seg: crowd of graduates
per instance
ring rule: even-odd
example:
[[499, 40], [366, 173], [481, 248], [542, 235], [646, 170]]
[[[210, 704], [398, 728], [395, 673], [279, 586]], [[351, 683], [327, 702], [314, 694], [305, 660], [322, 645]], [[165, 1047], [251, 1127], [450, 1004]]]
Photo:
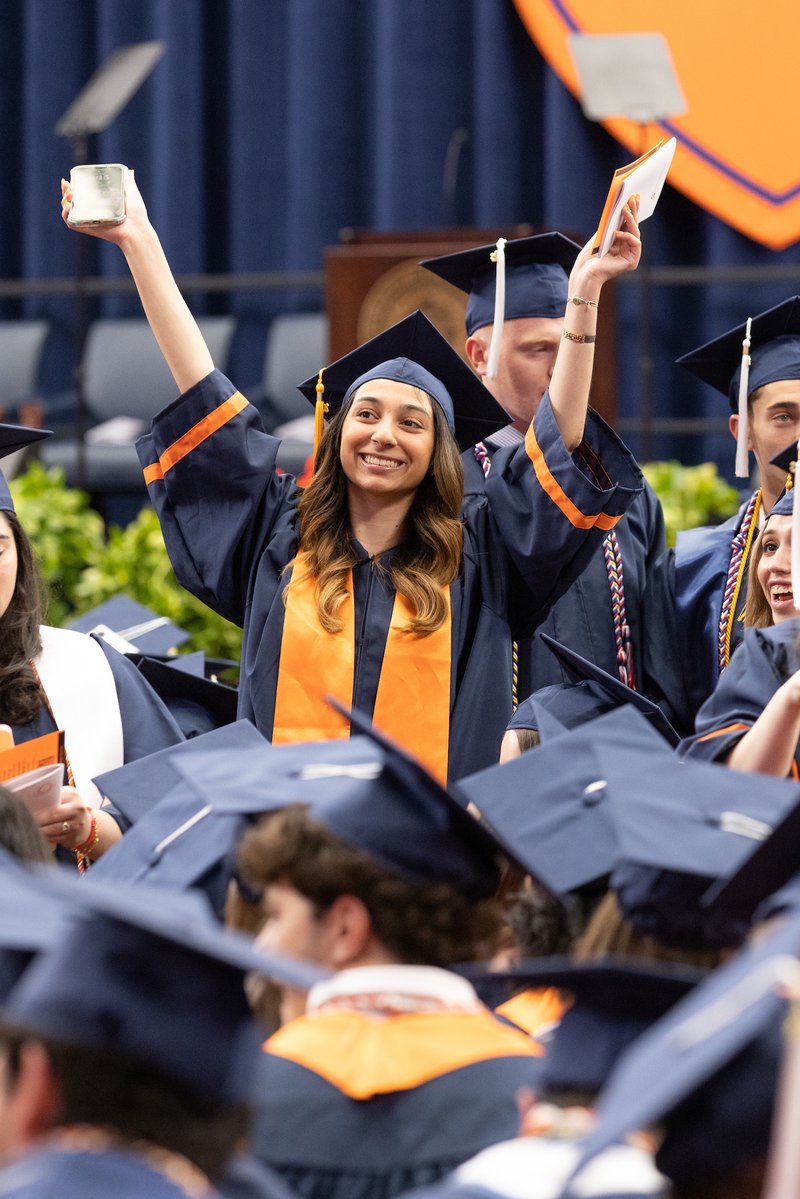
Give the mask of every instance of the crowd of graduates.
[[[681, 363], [729, 398], [740, 474], [754, 455], [760, 485], [728, 524], [687, 532], [667, 551], [662, 513], [627, 448], [588, 406], [603, 285], [638, 266], [641, 244], [634, 196], [606, 256], [551, 233], [429, 260], [424, 265], [467, 293], [466, 363], [419, 311], [299, 385], [316, 407], [314, 474], [304, 487], [274, 468], [278, 446], [253, 407], [217, 369], [179, 292], [130, 171], [124, 223], [90, 231], [120, 246], [180, 395], [137, 444], [144, 474], [179, 582], [245, 631], [236, 709], [210, 698], [217, 685], [153, 660], [154, 649], [44, 626], [36, 560], [4, 484], [0, 489], [0, 715], [18, 746], [63, 730], [65, 755], [60, 801], [29, 810], [18, 794], [0, 789], [0, 1195], [378, 1199], [401, 1195], [522, 1199], [798, 1195], [797, 1072], [800, 932], [799, 617], [793, 474], [800, 420], [800, 299], [793, 298], [684, 356]], [[42, 438], [42, 432], [3, 426], [0, 454]], [[62, 184], [62, 212], [68, 223], [72, 191]]]

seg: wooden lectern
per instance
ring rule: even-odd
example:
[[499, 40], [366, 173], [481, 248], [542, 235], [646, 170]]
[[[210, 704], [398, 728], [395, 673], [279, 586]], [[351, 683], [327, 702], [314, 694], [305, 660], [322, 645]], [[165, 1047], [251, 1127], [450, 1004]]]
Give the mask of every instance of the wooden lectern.
[[[325, 293], [330, 332], [329, 361], [333, 361], [420, 308], [458, 351], [464, 355], [466, 294], [418, 265], [421, 259], [495, 242], [500, 235], [512, 239], [546, 231], [525, 224], [499, 230], [463, 228], [379, 233], [349, 229], [341, 231], [341, 244], [325, 250]], [[612, 425], [615, 413], [615, 312], [613, 286], [607, 283], [603, 291], [603, 302], [599, 311], [598, 338], [591, 398], [593, 407]], [[580, 242], [581, 236], [567, 231], [567, 235]]]

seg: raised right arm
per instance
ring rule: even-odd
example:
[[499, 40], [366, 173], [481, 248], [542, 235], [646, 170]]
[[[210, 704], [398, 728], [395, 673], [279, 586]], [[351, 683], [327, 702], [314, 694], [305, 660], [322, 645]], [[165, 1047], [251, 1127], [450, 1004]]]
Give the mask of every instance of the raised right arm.
[[[108, 227], [93, 227], [75, 230], [117, 244], [124, 254], [138, 290], [145, 314], [180, 392], [185, 392], [214, 369], [214, 363], [196, 322], [176, 284], [157, 234], [149, 220], [144, 202], [136, 184], [133, 171], [128, 169], [125, 189], [126, 219], [121, 225]], [[62, 216], [66, 224], [71, 205], [72, 193], [68, 182], [62, 179]]]

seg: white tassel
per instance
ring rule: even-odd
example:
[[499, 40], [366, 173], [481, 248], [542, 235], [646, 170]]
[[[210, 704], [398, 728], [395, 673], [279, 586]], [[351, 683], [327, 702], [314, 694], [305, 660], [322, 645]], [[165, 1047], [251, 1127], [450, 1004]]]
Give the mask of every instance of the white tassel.
[[748, 423], [748, 391], [751, 360], [750, 353], [752, 317], [747, 319], [745, 336], [742, 345], [742, 357], [740, 373], [738, 399], [738, 428], [735, 467], [735, 476], [741, 478], [749, 478]]
[[489, 349], [487, 367], [487, 378], [496, 378], [502, 344], [505, 308], [505, 252], [506, 238], [498, 238], [496, 245], [496, 249], [491, 256], [496, 265], [495, 300], [492, 338]]

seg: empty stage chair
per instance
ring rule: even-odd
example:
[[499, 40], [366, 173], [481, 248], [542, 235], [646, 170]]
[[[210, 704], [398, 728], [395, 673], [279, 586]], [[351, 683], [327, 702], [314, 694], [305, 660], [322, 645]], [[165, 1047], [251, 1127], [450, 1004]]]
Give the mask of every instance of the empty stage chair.
[[[143, 318], [103, 319], [93, 322], [88, 333], [83, 357], [84, 391], [90, 426], [84, 448], [83, 486], [94, 495], [105, 493], [144, 496], [146, 491], [134, 443], [154, 415], [177, 397], [178, 391], [147, 322]], [[199, 318], [198, 322], [216, 365], [226, 371], [235, 325], [233, 316]], [[43, 444], [41, 456], [46, 465], [64, 468], [69, 486], [78, 483], [78, 444], [75, 439], [61, 440], [55, 438]]]
[[42, 319], [0, 321], [0, 415], [0, 419], [27, 423], [31, 419], [24, 413], [24, 406], [38, 401], [37, 385], [44, 347], [50, 328], [49, 321]]

